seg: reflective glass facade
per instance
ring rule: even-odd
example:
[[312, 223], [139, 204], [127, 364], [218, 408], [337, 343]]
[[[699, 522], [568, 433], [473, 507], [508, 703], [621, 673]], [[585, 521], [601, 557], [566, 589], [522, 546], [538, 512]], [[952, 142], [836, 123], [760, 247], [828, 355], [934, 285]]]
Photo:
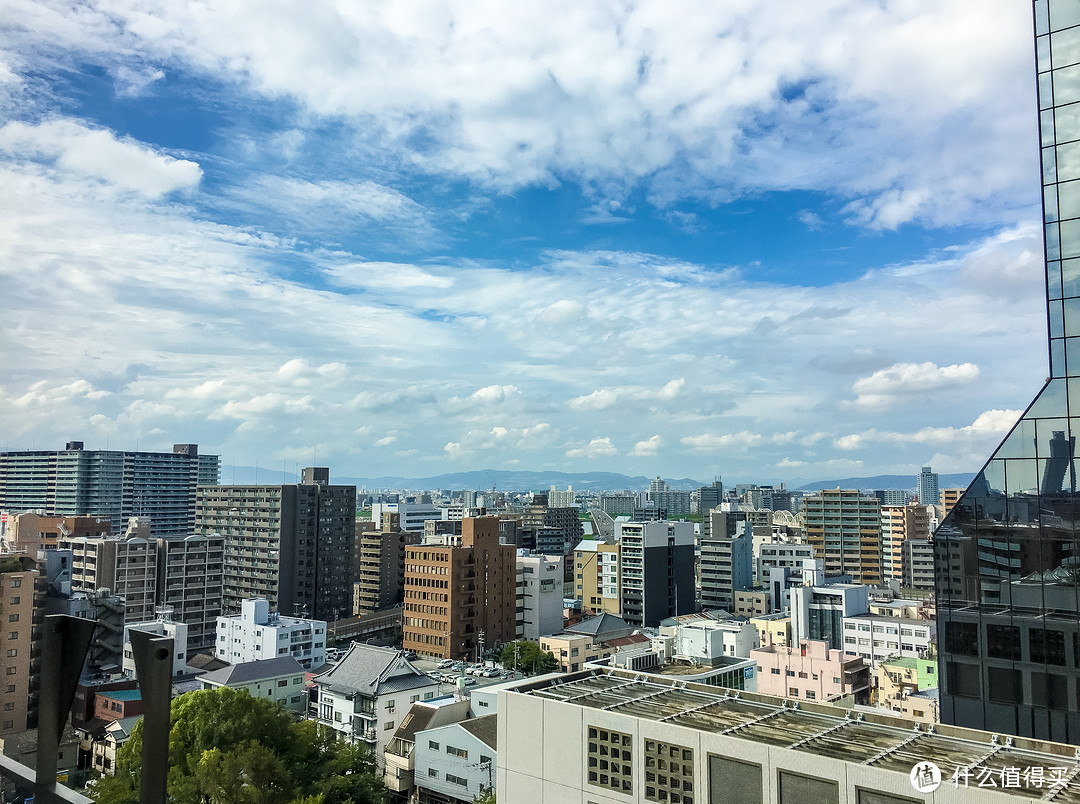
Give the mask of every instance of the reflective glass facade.
[[941, 720], [945, 723], [1080, 744], [1080, 556], [1077, 437], [1080, 433], [1080, 0], [1035, 0], [1034, 5], [1043, 178], [1050, 379], [935, 533], [935, 568], [941, 674]]

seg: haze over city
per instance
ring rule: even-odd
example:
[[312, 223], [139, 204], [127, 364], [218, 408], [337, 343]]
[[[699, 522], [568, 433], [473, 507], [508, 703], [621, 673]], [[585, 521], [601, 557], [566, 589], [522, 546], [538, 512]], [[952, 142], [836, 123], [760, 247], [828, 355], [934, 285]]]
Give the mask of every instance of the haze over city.
[[6, 305], [0, 325], [0, 449], [58, 449], [74, 438], [91, 448], [160, 449], [191, 441], [231, 465], [330, 465], [336, 474], [428, 476], [458, 470], [528, 468], [688, 477], [812, 478], [977, 470], [1047, 375], [1030, 8], [1002, 2], [686, 5], [649, 3], [516, 5], [463, 3], [304, 7], [5, 3], [0, 39], [1, 278]]

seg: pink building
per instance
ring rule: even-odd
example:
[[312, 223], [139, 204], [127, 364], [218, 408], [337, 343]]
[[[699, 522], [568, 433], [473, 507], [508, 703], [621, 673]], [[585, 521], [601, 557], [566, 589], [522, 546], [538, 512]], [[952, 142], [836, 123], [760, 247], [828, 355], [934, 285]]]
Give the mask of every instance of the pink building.
[[830, 648], [825, 641], [804, 640], [796, 647], [771, 645], [750, 650], [750, 657], [758, 663], [758, 693], [810, 701], [823, 701], [853, 695], [856, 703], [868, 703], [870, 692], [870, 669], [859, 655]]

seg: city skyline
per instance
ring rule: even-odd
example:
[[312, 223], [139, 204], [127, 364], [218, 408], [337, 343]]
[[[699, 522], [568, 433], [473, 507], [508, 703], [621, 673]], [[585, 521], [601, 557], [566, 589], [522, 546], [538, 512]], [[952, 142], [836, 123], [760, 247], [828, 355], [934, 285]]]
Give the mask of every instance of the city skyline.
[[330, 465], [335, 475], [426, 475], [490, 467], [698, 477], [835, 477], [978, 470], [1047, 374], [1034, 93], [1029, 8], [1013, 3], [910, 4], [894, 9], [837, 2], [805, 9], [750, 7], [740, 16], [707, 5], [676, 12], [652, 4], [537, 11], [467, 5], [324, 9], [301, 18], [255, 6], [222, 12], [176, 3], [153, 10], [13, 3], [0, 38], [0, 167], [5, 187], [0, 270], [9, 300], [0, 327], [5, 372], [0, 382], [0, 450], [56, 449], [75, 437], [91, 448], [158, 449], [189, 440], [231, 465]]

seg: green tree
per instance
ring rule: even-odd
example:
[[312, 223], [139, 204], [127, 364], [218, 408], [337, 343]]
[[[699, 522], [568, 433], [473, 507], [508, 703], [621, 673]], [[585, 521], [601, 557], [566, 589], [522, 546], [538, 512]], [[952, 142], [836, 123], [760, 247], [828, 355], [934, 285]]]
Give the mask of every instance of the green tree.
[[[168, 785], [169, 800], [178, 804], [284, 804], [297, 801], [306, 804], [378, 804], [384, 797], [384, 787], [368, 747], [337, 740], [334, 732], [309, 721], [298, 722], [282, 706], [250, 695], [247, 691], [226, 689], [192, 692], [172, 701]], [[94, 782], [89, 792], [98, 804], [135, 804], [138, 800], [142, 739], [141, 721], [118, 753], [115, 777]]]
[[501, 655], [501, 661], [504, 667], [511, 668], [516, 668], [529, 673], [542, 673], [554, 671], [559, 664], [551, 652], [543, 651], [536, 643], [525, 640], [517, 640], [506, 645], [503, 649]]

